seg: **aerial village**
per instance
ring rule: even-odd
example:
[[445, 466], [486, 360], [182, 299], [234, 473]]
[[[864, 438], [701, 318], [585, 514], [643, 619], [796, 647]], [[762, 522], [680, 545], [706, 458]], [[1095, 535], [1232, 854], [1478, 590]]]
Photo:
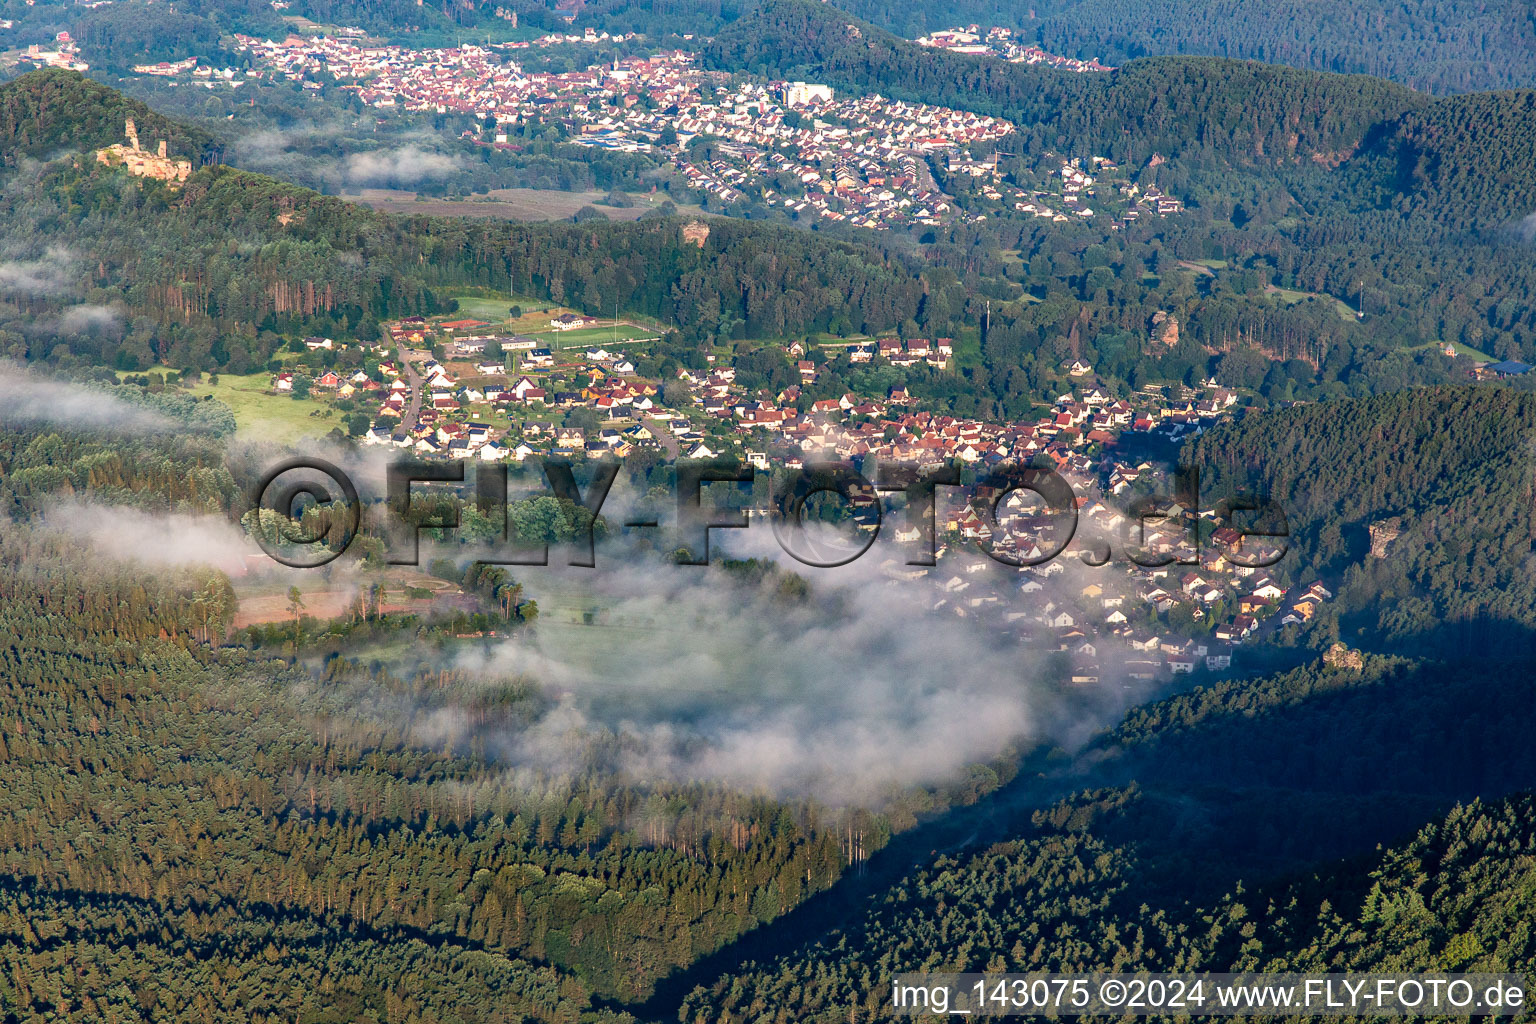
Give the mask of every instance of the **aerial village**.
[[[1263, 569], [1282, 549], [1216, 521], [1212, 509], [1179, 507], [1161, 468], [1121, 442], [1138, 436], [1162, 441], [1166, 448], [1244, 410], [1245, 398], [1208, 380], [1197, 387], [1147, 387], [1117, 398], [1086, 363], [1075, 361], [1061, 368], [1071, 387], [1037, 415], [1017, 422], [988, 422], [925, 408], [905, 388], [808, 400], [805, 393], [834, 360], [951, 372], [956, 364], [953, 339], [891, 337], [775, 343], [802, 382], [771, 390], [740, 385], [730, 349], [708, 357], [706, 366], [663, 381], [637, 371], [656, 337], [638, 337], [633, 325], [554, 307], [504, 322], [462, 316], [414, 317], [385, 324], [388, 339], [369, 347], [364, 369], [306, 374], [304, 366], [353, 343], [307, 338], [305, 356], [272, 380], [273, 401], [285, 394], [332, 395], [372, 411], [359, 443], [417, 458], [514, 464], [549, 455], [574, 459], [736, 457], [765, 472], [833, 460], [859, 466], [867, 476], [889, 462], [921, 469], [956, 463], [982, 474], [1006, 461], [1048, 466], [1071, 485], [1077, 509], [1077, 535], [1066, 551], [1032, 566], [1008, 567], [982, 553], [983, 544], [1010, 561], [1036, 562], [1059, 546], [1060, 520], [1012, 496], [990, 524], [964, 490], [944, 491], [934, 523], [935, 566], [915, 565], [900, 552], [923, 546], [925, 536], [904, 510], [886, 514], [895, 545], [872, 552], [890, 585], [928, 586], [933, 608], [995, 625], [1024, 643], [1068, 653], [1075, 682], [1098, 683], [1100, 662], [1110, 662], [1123, 685], [1176, 673], [1225, 670], [1241, 642], [1311, 620], [1333, 595], [1320, 581], [1285, 577], [1283, 563]], [[1137, 496], [1151, 499], [1155, 512], [1140, 523], [1124, 511]], [[1166, 340], [1178, 327], [1166, 314], [1150, 326], [1153, 341]], [[1083, 555], [1101, 543], [1115, 552], [1102, 566]], [[1133, 540], [1141, 554], [1136, 562], [1122, 555]]]
[[[16, 52], [10, 56], [17, 64], [35, 68], [58, 68], [83, 72], [89, 70], [89, 64], [81, 58], [79, 46], [68, 31], [59, 31], [55, 36], [54, 47], [50, 50], [39, 44], [30, 44], [22, 50]], [[9, 28], [8, 24], [0, 23], [0, 28]]]
[[[828, 86], [803, 83], [735, 84], [732, 75], [698, 69], [692, 53], [668, 52], [565, 73], [525, 73], [501, 46], [422, 50], [362, 45], [350, 39], [323, 37], [277, 41], [238, 37], [238, 45], [253, 57], [253, 76], [278, 76], [320, 89], [323, 80], [356, 90], [361, 100], [377, 110], [462, 114], [481, 130], [467, 130], [470, 142], [509, 147], [514, 127], [529, 121], [559, 124], [571, 144], [631, 152], [677, 154], [670, 162], [690, 189], [722, 206], [745, 198], [801, 215], [873, 228], [964, 219], [933, 180], [925, 159], [930, 154], [963, 153], [1006, 136], [1013, 126], [1000, 119], [945, 108], [869, 96], [839, 99]], [[693, 159], [689, 145], [702, 137], [712, 141], [707, 158]]]
[[968, 54], [991, 56], [1011, 63], [1036, 64], [1079, 73], [1105, 72], [1114, 70], [1113, 66], [1100, 64], [1096, 57], [1086, 61], [1049, 53], [1035, 45], [1022, 43], [1015, 39], [1015, 31], [1005, 27], [982, 28], [974, 24], [935, 32], [915, 40], [920, 45]]
[[[235, 46], [251, 58], [250, 70], [204, 67], [197, 58], [136, 67], [136, 73], [232, 87], [247, 81], [297, 82], [307, 90], [344, 89], [378, 113], [462, 114], [461, 144], [512, 149], [530, 125], [584, 147], [666, 156], [663, 176], [674, 191], [718, 211], [758, 205], [796, 219], [884, 230], [973, 222], [997, 215], [1045, 217], [1058, 222], [1100, 216], [1105, 202], [1116, 207], [1111, 228], [1141, 218], [1179, 212], [1183, 204], [1148, 185], [1144, 191], [1111, 162], [1095, 156], [1085, 171], [1079, 158], [1064, 159], [1041, 180], [999, 166], [997, 150], [1015, 128], [1000, 118], [873, 95], [841, 97], [828, 85], [803, 82], [761, 82], [700, 68], [694, 54], [672, 50], [567, 72], [526, 72], [515, 58], [530, 45], [607, 42], [610, 37], [589, 31], [581, 36], [550, 36], [534, 41], [419, 50], [373, 43], [353, 32], [272, 40], [236, 35]], [[939, 166], [955, 177], [979, 179], [981, 205], [972, 208], [947, 192], [933, 174]]]

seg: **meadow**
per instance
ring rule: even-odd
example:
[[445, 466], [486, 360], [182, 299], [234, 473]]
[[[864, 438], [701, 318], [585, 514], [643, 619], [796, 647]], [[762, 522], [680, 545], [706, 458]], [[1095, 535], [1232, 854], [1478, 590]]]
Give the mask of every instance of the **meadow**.
[[237, 424], [237, 435], [244, 439], [256, 439], [282, 443], [323, 436], [342, 424], [343, 417], [327, 403], [313, 398], [297, 399], [290, 396], [272, 394], [270, 373], [263, 371], [248, 375], [219, 374], [215, 384], [206, 377], [189, 385], [189, 392], [200, 397], [209, 395], [231, 408]]
[[656, 332], [621, 321], [615, 326], [608, 320], [607, 325], [563, 331], [545, 330], [534, 335], [554, 349], [567, 349], [629, 341], [656, 337]]
[[537, 314], [546, 314], [561, 308], [545, 300], [520, 295], [496, 294], [481, 292], [457, 294], [452, 296], [458, 303], [457, 317], [471, 317], [499, 324], [509, 321], [510, 308], [517, 306], [526, 312], [522, 319], [526, 320]]
[[[658, 208], [670, 198], [665, 194], [631, 193], [634, 205], [625, 209], [601, 205], [608, 193], [600, 191], [569, 192], [549, 189], [511, 188], [493, 190], [485, 195], [468, 198], [437, 198], [421, 196], [410, 190], [364, 189], [354, 193], [343, 193], [342, 198], [367, 205], [382, 212], [455, 217], [476, 217], [524, 221], [548, 221], [568, 219], [581, 209], [589, 206], [599, 210], [611, 221], [634, 221], [650, 210]], [[700, 213], [703, 209], [693, 204], [681, 204], [676, 206], [680, 214]]]

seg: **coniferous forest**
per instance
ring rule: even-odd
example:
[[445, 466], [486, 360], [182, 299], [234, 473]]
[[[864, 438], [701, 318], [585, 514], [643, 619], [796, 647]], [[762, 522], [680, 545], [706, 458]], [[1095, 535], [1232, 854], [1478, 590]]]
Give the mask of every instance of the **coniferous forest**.
[[[1530, 972], [1536, 977], [1536, 764], [1529, 740], [1536, 695], [1536, 396], [1536, 116], [1530, 11], [1518, 5], [1052, 1], [1032, 9], [972, 0], [919, 7], [799, 0], [421, 5], [352, 0], [152, 5], [123, 0], [69, 15], [93, 71], [29, 70], [0, 83], [0, 862], [0, 1021], [629, 1024], [886, 1021], [896, 972]], [[964, 214], [882, 230], [770, 211], [766, 194], [612, 220], [595, 206], [548, 221], [387, 212], [240, 166], [239, 101], [155, 84], [163, 108], [104, 83], [141, 60], [241, 59], [232, 34], [308, 31], [302, 22], [454, 47], [516, 10], [525, 36], [574, 26], [644, 35], [601, 45], [602, 63], [679, 47], [717, 84], [806, 82], [1009, 120], [1013, 130], [955, 157], [912, 155], [913, 174]], [[679, 507], [677, 457], [780, 460], [723, 503], [763, 501], [817, 451], [870, 473], [886, 444], [953, 451], [965, 487], [1019, 455], [1071, 477], [1083, 518], [1159, 493], [1158, 470], [1197, 466], [1204, 498], [1262, 494], [1284, 510], [1286, 557], [1201, 605], [1185, 600], [1234, 563], [1142, 567], [1122, 595], [1074, 551], [1059, 571], [999, 576], [1006, 601], [987, 600], [961, 512], [939, 532], [945, 558], [918, 600], [895, 584], [923, 574], [882, 552], [841, 581], [750, 546], [705, 559], [646, 530]], [[515, 496], [416, 491], [424, 557], [407, 568], [387, 550], [383, 495], [364, 489], [355, 551], [325, 569], [281, 576], [254, 545], [268, 523], [253, 486], [280, 455], [317, 452], [370, 481], [395, 454], [436, 462], [468, 441], [449, 419], [459, 407], [482, 409], [525, 470]], [[444, 185], [601, 187], [609, 214], [669, 178], [666, 158], [581, 146], [555, 132], [479, 147], [443, 109], [412, 123], [466, 149]], [[920, 46], [910, 36], [975, 21], [1117, 69], [1085, 74]], [[1019, 216], [993, 187], [1038, 189], [1066, 166], [1125, 175], [1126, 191], [1093, 196], [1114, 218]], [[166, 181], [95, 154], [124, 141], [126, 120], [188, 168]], [[283, 126], [309, 103], [372, 117], [356, 100], [296, 86], [259, 115]], [[601, 510], [544, 469], [574, 462], [583, 489], [619, 450], [616, 498]], [[0, 2], [19, 38], [55, 38], [57, 6]], [[485, 554], [497, 540], [551, 545], [573, 577]], [[634, 561], [604, 576], [565, 556], [588, 534]], [[426, 427], [374, 412], [395, 381], [425, 399]], [[751, 431], [778, 411], [807, 420], [791, 445]], [[1168, 216], [1122, 217], [1129, 195], [1179, 196]], [[523, 378], [533, 411], [511, 415], [486, 394]], [[676, 149], [706, 165], [740, 141], [707, 137]], [[1193, 538], [1210, 543], [1224, 515], [1188, 510]], [[464, 329], [518, 324], [460, 353]], [[947, 711], [965, 725], [922, 745]], [[557, 50], [537, 75], [582, 63]], [[850, 517], [812, 506], [829, 530]]]

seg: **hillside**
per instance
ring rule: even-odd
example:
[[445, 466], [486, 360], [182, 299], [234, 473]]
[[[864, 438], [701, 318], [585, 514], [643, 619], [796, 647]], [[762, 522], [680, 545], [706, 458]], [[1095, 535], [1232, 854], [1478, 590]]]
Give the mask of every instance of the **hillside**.
[[1145, 56], [1184, 54], [1251, 59], [1322, 71], [1378, 75], [1432, 93], [1536, 86], [1536, 69], [1529, 57], [1536, 44], [1536, 18], [1530, 5], [1512, 0], [1473, 5], [1457, 0], [1368, 0], [1285, 0], [1276, 3], [1247, 0], [1069, 0], [1039, 6], [1040, 21], [1019, 19], [1024, 30], [1038, 30], [1040, 42], [1048, 50], [1114, 64]]
[[1375, 122], [1421, 105], [1424, 99], [1405, 87], [1369, 77], [1330, 75], [1250, 62], [1199, 57], [1138, 60], [1113, 74], [1088, 76], [923, 48], [812, 0], [770, 0], [725, 28], [704, 51], [712, 66], [794, 78], [814, 77], [839, 86], [958, 107], [1007, 118], [1021, 127], [1020, 148], [1029, 153], [1052, 149], [1083, 155], [1107, 155], [1137, 164], [1156, 154], [1197, 163], [1262, 166], [1311, 161], [1334, 163], [1351, 153]]
[[[1445, 644], [1478, 644], [1482, 650], [1519, 650], [1536, 628], [1536, 590], [1529, 569], [1536, 524], [1532, 506], [1531, 446], [1536, 428], [1536, 396], [1497, 387], [1415, 389], [1357, 401], [1331, 401], [1256, 417], [1209, 432], [1186, 447], [1183, 459], [1202, 468], [1210, 501], [1230, 491], [1254, 488], [1273, 495], [1287, 511], [1294, 549], [1279, 570], [1337, 582], [1344, 611], [1340, 632], [1351, 644], [1437, 648]], [[1401, 533], [1382, 557], [1370, 556], [1370, 526], [1396, 517]]]
[[1294, 970], [1399, 970], [1410, 964], [1436, 963], [1452, 970], [1531, 970], [1536, 963], [1536, 950], [1528, 923], [1536, 913], [1531, 897], [1536, 888], [1536, 798], [1524, 796], [1501, 801], [1473, 802], [1426, 826], [1410, 843], [1382, 854], [1377, 865], [1352, 887], [1365, 897], [1340, 917], [1320, 911], [1315, 918], [1298, 917], [1294, 931], [1284, 922], [1264, 935], [1265, 944], [1298, 951], [1287, 958]]
[[31, 72], [0, 86], [0, 167], [15, 166], [24, 157], [45, 157], [63, 149], [90, 151], [123, 141], [125, 120], [132, 117], [147, 148], [153, 140], [167, 140], [172, 155], [201, 162], [213, 155], [212, 139], [204, 132], [172, 121], [143, 104], [72, 71], [49, 69]]
[[783, 1024], [846, 1022], [854, 1008], [860, 1020], [892, 1020], [887, 993], [867, 981], [904, 970], [1055, 972], [1304, 971], [1530, 971], [1536, 960], [1528, 923], [1536, 871], [1536, 800], [1528, 796], [1462, 805], [1425, 825], [1417, 835], [1361, 864], [1326, 868], [1299, 882], [1262, 887], [1241, 886], [1190, 905], [1169, 898], [1138, 859], [1135, 844], [1107, 838], [1119, 818], [1147, 800], [1134, 792], [1085, 797], [1036, 819], [1042, 834], [968, 855], [941, 857], [932, 867], [912, 874], [841, 935], [799, 956], [693, 994], [686, 1005], [692, 1019], [720, 1015]]
[[1490, 666], [1482, 678], [1466, 664], [1447, 666], [1368, 657], [1361, 669], [1309, 665], [1278, 676], [1228, 682], [1139, 708], [1060, 780], [1039, 782], [1083, 787], [1063, 801], [1030, 805], [1027, 785], [1004, 797], [967, 848], [946, 851], [873, 894], [846, 922], [813, 939], [787, 939], [780, 955], [698, 987], [684, 1003], [690, 1017], [833, 1023], [857, 1006], [861, 1020], [892, 1020], [876, 979], [900, 970], [963, 971], [1526, 970], [1536, 956], [1526, 929], [1503, 930], [1528, 910], [1535, 828], [1526, 789], [1536, 765], [1517, 737], [1531, 726], [1529, 662]]
[[1350, 155], [1378, 120], [1419, 106], [1425, 101], [1412, 91], [1377, 78], [1308, 72], [1276, 65], [1212, 58], [1158, 58], [1133, 61], [1114, 73], [1092, 79], [1103, 86], [1074, 95], [1064, 110], [1038, 128], [1042, 142], [1080, 152], [1108, 152], [1123, 160], [1140, 161], [1154, 152], [1196, 163], [1226, 162], [1233, 165], [1261, 167], [1310, 162], [1329, 166]]
[[[1039, 44], [1047, 51], [1116, 65], [1153, 56], [1209, 56], [1260, 61], [1316, 71], [1379, 76], [1434, 94], [1536, 86], [1536, 70], [1528, 57], [1536, 42], [1536, 18], [1531, 7], [1516, 0], [1501, 0], [1473, 5], [1457, 0], [1289, 0], [1261, 3], [1250, 0], [1034, 0], [1026, 5], [998, 0], [949, 0], [924, 4], [894, 4], [877, 0], [838, 0], [839, 11], [907, 39], [966, 25], [997, 26], [1014, 30], [1016, 40]], [[691, 4], [680, 0], [590, 0], [576, 22], [622, 31], [715, 33], [756, 6], [755, 0], [716, 0]]]
[[1490, 232], [1523, 227], [1527, 238], [1536, 225], [1536, 183], [1536, 90], [1474, 94], [1440, 100], [1381, 125], [1347, 169], [1349, 181], [1379, 209], [1398, 213], [1406, 220], [1430, 220], [1455, 229]]
[[[128, 307], [160, 325], [147, 333], [89, 332], [69, 340], [37, 334], [29, 357], [43, 359], [59, 344], [125, 370], [161, 362], [246, 373], [266, 364], [279, 342], [274, 330], [375, 330], [379, 318], [445, 311], [445, 289], [493, 284], [595, 312], [613, 305], [683, 325], [684, 337], [770, 335], [823, 330], [846, 333], [890, 329], [915, 315], [926, 291], [921, 272], [909, 258], [783, 226], [734, 220], [715, 220], [698, 244], [683, 240], [676, 219], [653, 219], [624, 224], [528, 224], [388, 216], [269, 177], [217, 166], [200, 169], [178, 190], [134, 178], [134, 188], [102, 187], [127, 176], [123, 171], [58, 162], [39, 175], [21, 175], [0, 200], [5, 241], [19, 252], [68, 251], [98, 267], [94, 285], [114, 287]], [[141, 138], [163, 131], [183, 145], [201, 137], [78, 75], [49, 73], [0, 85], [0, 109], [9, 110], [18, 152], [50, 152], [58, 138], [86, 148], [121, 135], [120, 115], [142, 116]], [[34, 315], [0, 308], [0, 325]]]

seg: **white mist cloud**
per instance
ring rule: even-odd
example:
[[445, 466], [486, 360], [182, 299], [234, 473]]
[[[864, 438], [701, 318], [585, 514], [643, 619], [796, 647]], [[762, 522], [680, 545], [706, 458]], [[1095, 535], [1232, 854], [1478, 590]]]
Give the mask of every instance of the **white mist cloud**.
[[446, 177], [465, 166], [461, 156], [439, 152], [430, 147], [427, 136], [418, 142], [338, 156], [323, 155], [330, 144], [325, 127], [317, 125], [311, 130], [265, 130], [251, 133], [233, 145], [234, 160], [239, 166], [287, 177], [315, 177], [333, 186], [405, 186]]
[[219, 516], [151, 513], [125, 506], [105, 505], [81, 501], [67, 501], [48, 507], [42, 518], [43, 527], [67, 534], [103, 558], [136, 562], [155, 568], [178, 568], [199, 565], [211, 566], [234, 576], [245, 572], [248, 556], [259, 554], [261, 549], [239, 528]]
[[57, 333], [72, 334], [82, 334], [97, 330], [105, 330], [118, 327], [121, 322], [119, 315], [112, 307], [92, 304], [82, 304], [68, 307], [51, 326]]
[[232, 148], [235, 156], [243, 162], [247, 162], [259, 166], [263, 163], [272, 161], [289, 154], [293, 148], [294, 136], [290, 133], [275, 129], [269, 129], [249, 133], [234, 142]]
[[0, 360], [0, 423], [31, 423], [44, 422], [77, 429], [108, 429], [133, 433], [148, 433], [170, 429], [176, 425], [172, 420], [151, 410], [124, 401], [103, 388], [91, 387], [37, 376], [19, 364]]
[[412, 144], [403, 147], [352, 154], [345, 159], [344, 172], [348, 183], [360, 185], [402, 185], [445, 177], [462, 167], [462, 161], [457, 157], [428, 151]]
[[1515, 226], [1515, 231], [1518, 237], [1525, 241], [1530, 242], [1536, 241], [1536, 211], [1521, 219]]
[[50, 248], [41, 259], [17, 259], [0, 261], [0, 293], [44, 296], [57, 294], [68, 289], [75, 279], [75, 257], [67, 248], [55, 246]]
[[[1134, 696], [1115, 682], [1080, 688], [1050, 680], [1049, 654], [1019, 645], [1012, 632], [932, 604], [942, 595], [923, 583], [890, 581], [878, 569], [891, 552], [878, 546], [857, 563], [831, 570], [799, 570], [815, 579], [813, 599], [789, 604], [765, 594], [745, 595], [713, 569], [655, 564], [598, 568], [516, 572], [545, 610], [534, 636], [514, 635], [485, 656], [466, 657], [460, 664], [493, 680], [522, 677], [541, 683], [556, 705], [534, 725], [501, 736], [502, 755], [518, 766], [556, 773], [580, 770], [600, 747], [603, 763], [636, 780], [715, 781], [750, 791], [810, 796], [832, 804], [877, 804], [902, 788], [956, 779], [969, 767], [1038, 741], [1076, 746], [1120, 714]], [[572, 607], [597, 609], [596, 625], [570, 624]], [[1116, 655], [1100, 646], [1100, 662], [1113, 663]]]

